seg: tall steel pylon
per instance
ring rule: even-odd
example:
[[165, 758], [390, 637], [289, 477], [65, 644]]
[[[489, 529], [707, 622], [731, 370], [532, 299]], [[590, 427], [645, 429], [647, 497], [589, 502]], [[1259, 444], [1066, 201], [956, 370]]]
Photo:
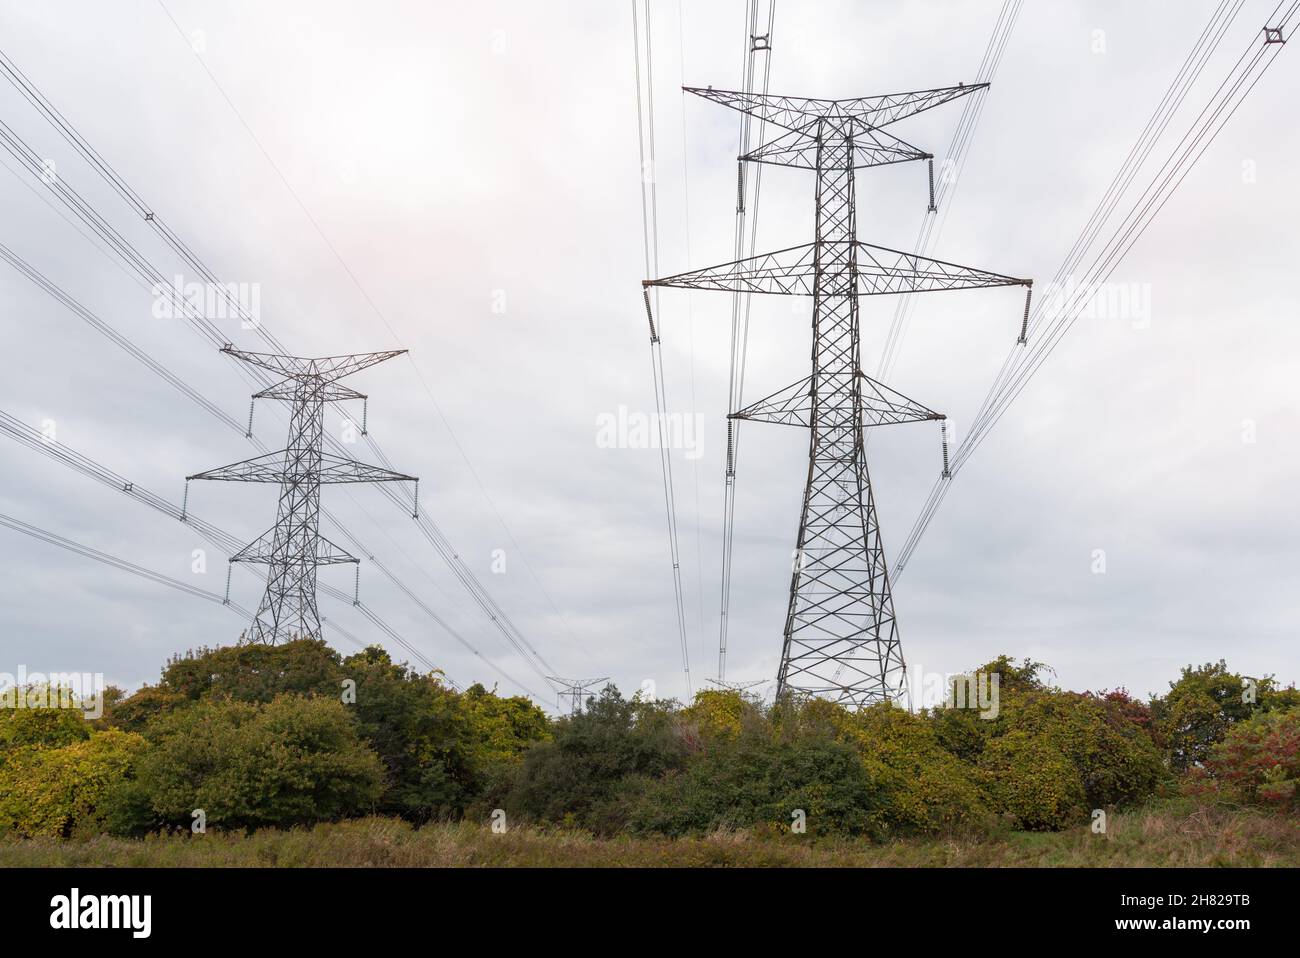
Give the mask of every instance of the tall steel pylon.
[[815, 99], [693, 88], [687, 91], [776, 126], [784, 132], [738, 159], [813, 170], [816, 175], [816, 230], [814, 242], [697, 271], [646, 281], [642, 285], [812, 296], [812, 375], [727, 417], [810, 428], [809, 463], [793, 569], [776, 695], [823, 695], [855, 707], [899, 698], [906, 686], [905, 664], [898, 634], [888, 571], [864, 449], [863, 428], [945, 417], [866, 376], [860, 367], [859, 296], [1017, 285], [1031, 287], [1033, 282], [862, 243], [856, 237], [855, 169], [919, 160], [929, 161], [931, 212], [933, 208], [933, 156], [885, 132], [884, 126], [987, 87], [988, 83], [843, 100]]
[[321, 627], [316, 600], [317, 566], [342, 563], [359, 564], [359, 560], [319, 534], [320, 486], [325, 483], [404, 481], [418, 482], [417, 478], [322, 451], [325, 403], [368, 397], [336, 381], [407, 351], [401, 350], [314, 359], [240, 351], [227, 344], [222, 352], [285, 377], [251, 397], [283, 400], [292, 404], [287, 448], [186, 477], [187, 487], [190, 480], [214, 480], [279, 483], [281, 488], [275, 526], [231, 557], [230, 561], [267, 564], [267, 586], [251, 625], [249, 639], [270, 644], [295, 638], [320, 637]]

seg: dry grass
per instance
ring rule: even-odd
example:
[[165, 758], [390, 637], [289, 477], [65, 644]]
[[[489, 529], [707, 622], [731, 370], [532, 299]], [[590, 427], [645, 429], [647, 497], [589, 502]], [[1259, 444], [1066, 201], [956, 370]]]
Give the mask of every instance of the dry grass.
[[505, 834], [494, 834], [485, 826], [464, 823], [431, 825], [417, 829], [395, 819], [371, 818], [285, 831], [265, 830], [251, 834], [210, 832], [203, 836], [157, 836], [138, 841], [100, 837], [77, 840], [0, 840], [0, 867], [48, 866], [443, 867], [773, 867], [841, 866], [862, 867], [921, 866], [1015, 867], [1028, 866], [1300, 866], [1300, 820], [1286, 816], [1176, 802], [1109, 817], [1109, 835], [1094, 835], [1087, 826], [1059, 833], [1008, 832], [998, 836], [909, 840], [880, 845], [850, 840], [811, 840], [800, 835], [761, 839], [745, 832], [721, 833], [701, 839], [599, 839], [574, 831], [514, 828]]

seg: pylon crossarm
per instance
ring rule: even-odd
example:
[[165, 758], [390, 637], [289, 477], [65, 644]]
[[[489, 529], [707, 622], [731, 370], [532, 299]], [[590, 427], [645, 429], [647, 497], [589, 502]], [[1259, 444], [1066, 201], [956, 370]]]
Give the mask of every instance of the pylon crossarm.
[[867, 376], [859, 369], [857, 376], [861, 384], [862, 406], [862, 426], [867, 427], [946, 419], [945, 415], [935, 411], [915, 401]]
[[321, 453], [317, 464], [310, 469], [305, 466], [298, 468], [293, 453], [286, 449], [185, 477], [189, 480], [208, 480], [258, 482], [291, 482], [305, 478], [310, 474], [317, 477], [321, 484], [387, 481], [416, 481], [414, 477], [376, 466], [363, 463], [330, 453]]
[[363, 463], [328, 453], [322, 453], [320, 465], [320, 483], [335, 483], [402, 481], [417, 481], [415, 477], [380, 467]]
[[655, 286], [788, 295], [811, 295], [815, 266], [815, 244], [805, 244], [728, 263], [644, 282], [644, 286]]
[[811, 408], [811, 377], [807, 377], [802, 380], [729, 415], [729, 419], [745, 420], [806, 427], [810, 426]]
[[[366, 399], [367, 395], [337, 382], [325, 382], [312, 398], [325, 402]], [[253, 395], [252, 399], [275, 399], [293, 402], [296, 398], [297, 380], [290, 378], [274, 384]]]
[[[851, 240], [827, 240], [820, 245], [823, 260], [842, 261], [849, 255], [848, 247], [852, 244], [857, 255], [852, 271], [856, 277], [856, 295], [881, 295], [1018, 285], [1027, 287], [1032, 281]], [[816, 272], [818, 244], [806, 244], [702, 269], [644, 282], [644, 286], [654, 286], [787, 295], [813, 295]]]
[[839, 100], [791, 97], [733, 91], [683, 87], [686, 91], [784, 128], [793, 130], [804, 126], [812, 119], [827, 117], [840, 117], [854, 120], [877, 129], [988, 87], [987, 83], [942, 88]]
[[824, 115], [834, 106], [835, 101], [826, 99], [791, 97], [704, 88], [683, 87], [684, 91], [713, 101], [734, 110], [754, 116], [766, 122], [788, 129], [796, 129], [805, 125], [811, 120]]
[[408, 350], [394, 350], [360, 354], [315, 358], [310, 358], [250, 352], [227, 345], [222, 348], [222, 352], [249, 363], [269, 370], [287, 378], [297, 378], [309, 376], [325, 381], [336, 380], [405, 353]]
[[1011, 286], [1029, 286], [1033, 280], [1013, 277], [865, 243], [857, 241], [857, 255], [858, 295], [873, 295]]
[[[869, 427], [945, 419], [944, 414], [937, 412], [870, 378], [859, 370], [855, 375], [861, 382], [861, 400], [862, 426]], [[728, 418], [776, 424], [810, 427], [812, 418], [812, 377], [810, 376], [772, 394], [728, 416]], [[834, 379], [830, 374], [823, 374], [823, 382]]]
[[267, 482], [284, 482], [284, 451], [265, 454], [246, 460], [187, 476], [185, 481], [200, 480]]
[[[230, 558], [231, 563], [240, 562], [252, 564], [271, 564], [280, 560], [275, 551], [275, 529], [272, 528], [247, 545]], [[323, 536], [319, 536], [315, 558], [308, 557], [304, 560], [314, 565], [354, 563], [359, 564], [359, 560]]]
[[[791, 131], [762, 145], [741, 157], [743, 160], [804, 169], [816, 170], [819, 143], [817, 126], [814, 122], [809, 128]], [[873, 167], [933, 158], [931, 154], [883, 131], [868, 128], [853, 137], [851, 161], [854, 168]]]

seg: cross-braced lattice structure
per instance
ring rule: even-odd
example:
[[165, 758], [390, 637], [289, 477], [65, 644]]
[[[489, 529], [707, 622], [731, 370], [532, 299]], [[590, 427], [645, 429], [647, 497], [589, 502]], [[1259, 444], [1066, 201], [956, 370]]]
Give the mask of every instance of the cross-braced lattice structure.
[[320, 486], [326, 483], [419, 481], [413, 477], [323, 451], [325, 403], [366, 398], [364, 394], [339, 383], [340, 379], [401, 354], [404, 350], [314, 359], [239, 351], [228, 345], [221, 351], [285, 378], [253, 395], [253, 399], [270, 398], [292, 403], [287, 448], [190, 476], [185, 480], [215, 480], [279, 483], [281, 488], [275, 526], [230, 558], [232, 562], [260, 563], [269, 566], [266, 588], [251, 625], [249, 640], [271, 644], [295, 638], [320, 637], [321, 628], [316, 599], [317, 566], [360, 561], [319, 534]]
[[854, 707], [898, 698], [905, 686], [905, 666], [896, 624], [888, 570], [864, 451], [863, 428], [945, 417], [866, 376], [861, 369], [858, 301], [860, 296], [1033, 284], [1021, 279], [866, 244], [856, 238], [855, 169], [923, 159], [930, 163], [933, 211], [933, 156], [884, 131], [884, 126], [987, 87], [981, 84], [844, 100], [807, 99], [692, 88], [686, 90], [776, 126], [784, 132], [739, 159], [809, 169], [816, 173], [816, 232], [814, 242], [718, 266], [647, 281], [642, 285], [812, 296], [812, 375], [732, 414], [728, 418], [804, 426], [811, 430], [808, 468], [776, 695], [825, 695]]

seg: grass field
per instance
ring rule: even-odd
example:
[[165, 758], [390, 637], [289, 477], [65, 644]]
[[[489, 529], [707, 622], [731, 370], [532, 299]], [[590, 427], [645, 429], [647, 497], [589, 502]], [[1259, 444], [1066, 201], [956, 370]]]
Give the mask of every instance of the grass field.
[[691, 867], [850, 866], [854, 867], [1195, 866], [1300, 866], [1300, 819], [1245, 810], [1233, 811], [1175, 802], [1110, 816], [1107, 835], [1093, 834], [1087, 826], [1058, 833], [1007, 832], [997, 836], [899, 841], [882, 845], [850, 840], [810, 840], [803, 836], [758, 837], [745, 833], [721, 833], [701, 839], [597, 839], [579, 832], [517, 828], [497, 835], [484, 825], [436, 824], [417, 829], [395, 818], [368, 818], [304, 829], [153, 837], [138, 841], [111, 838], [0, 840], [0, 867], [78, 866], [415, 867], [628, 867], [683, 866]]

